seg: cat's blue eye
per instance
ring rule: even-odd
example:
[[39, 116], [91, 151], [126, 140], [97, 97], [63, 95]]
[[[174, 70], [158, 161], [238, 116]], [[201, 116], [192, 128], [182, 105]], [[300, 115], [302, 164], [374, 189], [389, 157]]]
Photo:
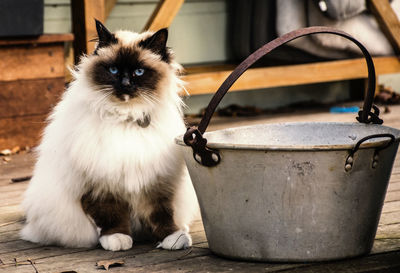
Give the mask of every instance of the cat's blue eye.
[[119, 73], [118, 72], [118, 69], [115, 67], [110, 67], [109, 69], [110, 73], [115, 74]]
[[143, 75], [145, 70], [142, 68], [137, 68], [139, 69], [135, 69], [134, 74], [137, 76], [142, 76]]

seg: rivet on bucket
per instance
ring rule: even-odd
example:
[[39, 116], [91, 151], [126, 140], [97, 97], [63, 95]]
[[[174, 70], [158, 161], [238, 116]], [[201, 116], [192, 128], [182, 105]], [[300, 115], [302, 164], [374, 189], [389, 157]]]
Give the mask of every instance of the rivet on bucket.
[[362, 143], [368, 140], [375, 138], [390, 138], [390, 140], [375, 148], [375, 151], [373, 156], [372, 161], [371, 167], [374, 169], [378, 166], [379, 152], [380, 151], [390, 146], [395, 140], [395, 136], [393, 134], [389, 134], [385, 133], [387, 134], [376, 134], [367, 136], [359, 140], [351, 151], [350, 151], [348, 156], [346, 160], [344, 168], [346, 172], [348, 172], [352, 170], [354, 162], [354, 156], [355, 154], [359, 149]]

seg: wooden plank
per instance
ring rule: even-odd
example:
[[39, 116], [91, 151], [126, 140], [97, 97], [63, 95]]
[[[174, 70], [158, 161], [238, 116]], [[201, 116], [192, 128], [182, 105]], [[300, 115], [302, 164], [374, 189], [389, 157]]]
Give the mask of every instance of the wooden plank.
[[73, 41], [74, 37], [73, 34], [69, 33], [64, 33], [66, 34], [47, 34], [36, 37], [10, 38], [3, 38], [3, 36], [0, 40], [0, 46], [17, 45], [28, 45], [36, 44], [34, 45], [40, 44], [57, 43], [61, 43]]
[[27, 183], [23, 182], [17, 183], [11, 183], [11, 182], [7, 185], [5, 185], [1, 186], [2, 191], [0, 193], [0, 209], [2, 210], [3, 207], [8, 207], [8, 206], [20, 204], [24, 192], [27, 186]]
[[20, 237], [18, 232], [14, 231], [5, 231], [7, 232], [0, 233], [0, 243], [12, 242], [15, 241], [20, 240]]
[[393, 211], [395, 212], [382, 213], [380, 220], [380, 224], [385, 225], [396, 224], [400, 223], [400, 211]]
[[391, 44], [395, 52], [398, 54], [400, 53], [400, 23], [397, 17], [390, 4], [389, 0], [371, 0], [367, 1], [369, 8], [375, 16], [379, 24], [382, 31], [385, 35]]
[[15, 222], [0, 223], [0, 235], [7, 232], [13, 231], [17, 233], [18, 233], [21, 228], [22, 228], [23, 222], [24, 221], [13, 221]]
[[399, 191], [400, 189], [400, 183], [389, 183], [388, 190], [389, 191]]
[[380, 224], [376, 235], [376, 239], [386, 239], [395, 238], [400, 239], [400, 223], [396, 223], [398, 224], [392, 224], [388, 225]]
[[[137, 255], [146, 254], [151, 257], [163, 252], [163, 250], [155, 249], [155, 243], [134, 243], [133, 248], [125, 252], [113, 252], [104, 250], [99, 247], [95, 248], [66, 248], [54, 246], [42, 246], [21, 240], [18, 240], [18, 231], [9, 231], [1, 234], [1, 236], [8, 234], [12, 240], [8, 240], [5, 238], [3, 242], [0, 242], [0, 257], [4, 262], [8, 262], [12, 261], [14, 257], [18, 257], [19, 261], [30, 258], [41, 263], [44, 263], [48, 261], [39, 261], [43, 259], [57, 260], [58, 261], [62, 260], [61, 267], [65, 267], [66, 264], [75, 265], [69, 262], [78, 258], [83, 265], [87, 268], [91, 268], [87, 265], [94, 265], [96, 261], [103, 259], [118, 258], [128, 258], [126, 257], [136, 258]], [[174, 257], [173, 252], [168, 255]], [[152, 258], [153, 261], [158, 258]], [[177, 255], [181, 256], [182, 254]]]
[[159, 0], [158, 4], [155, 9], [151, 16], [147, 22], [143, 30], [156, 31], [163, 28], [168, 28], [172, 22], [185, 0]]
[[104, 22], [105, 20], [105, 10], [104, 1], [92, 0], [83, 0], [85, 5], [84, 9], [85, 13], [85, 17], [86, 39], [86, 53], [91, 54], [94, 50], [95, 44], [92, 40], [96, 38], [97, 36], [97, 32], [94, 19], [100, 20], [100, 21]]
[[0, 82], [0, 118], [12, 118], [10, 117], [38, 114], [44, 114], [49, 112], [51, 108], [53, 108], [58, 101], [64, 89], [65, 82], [63, 77], [56, 78], [33, 80], [26, 80], [6, 82]]
[[10, 118], [6, 118], [0, 119], [0, 150], [17, 146], [22, 146], [20, 147], [28, 146], [32, 147], [38, 144], [40, 134], [45, 125], [45, 122], [47, 115], [34, 115], [30, 116], [16, 117]]
[[22, 210], [19, 204], [10, 206], [4, 207], [2, 207], [0, 213], [0, 223], [10, 223], [23, 220], [24, 219]]
[[[296, 65], [256, 68], [250, 69], [245, 72], [231, 88], [230, 91], [236, 91], [254, 89], [315, 83], [362, 78], [367, 77], [367, 69], [364, 59], [352, 59], [350, 60], [343, 60]], [[225, 71], [220, 71], [204, 73], [189, 74], [182, 77], [187, 84], [186, 88], [191, 95], [214, 93], [228, 76], [233, 71], [227, 70]], [[376, 57], [374, 60], [377, 75], [400, 72], [400, 61], [395, 57]]]
[[232, 70], [238, 65], [232, 64], [221, 64], [215, 63], [217, 64], [213, 64], [201, 65], [203, 64], [198, 65], [194, 65], [184, 66], [184, 68], [185, 74], [191, 75], [189, 74], [205, 73], [210, 72], [227, 71]]
[[[398, 252], [363, 257], [354, 259], [320, 263], [293, 263], [289, 264], [277, 263], [255, 263], [225, 259], [209, 254], [208, 250], [193, 247], [192, 252], [180, 259], [178, 255], [185, 255], [183, 251], [176, 251], [172, 252], [164, 251], [149, 253], [153, 255], [151, 256], [147, 253], [142, 255], [128, 256], [125, 260], [125, 265], [121, 267], [115, 267], [111, 269], [114, 272], [209, 272], [315, 272], [382, 272], [397, 272], [395, 271], [384, 271], [392, 268], [396, 269], [400, 269], [400, 261]], [[78, 272], [95, 271], [94, 262], [81, 261], [77, 254], [74, 261], [79, 260], [79, 264], [75, 262], [63, 263], [58, 259], [54, 258], [44, 259], [37, 262], [36, 266], [39, 272], [51, 270], [56, 271], [74, 270]]]
[[[371, 251], [371, 254], [385, 253], [393, 251], [399, 251], [400, 249], [400, 239], [396, 238], [383, 238], [381, 239], [379, 238], [375, 240], [374, 243], [373, 247]], [[399, 271], [395, 271], [396, 273]], [[380, 272], [382, 271], [377, 271]]]
[[[384, 213], [388, 213], [393, 212], [400, 211], [400, 200], [397, 201], [387, 202], [386, 202], [383, 207], [382, 212]], [[400, 223], [400, 218], [399, 221]]]
[[92, 0], [71, 0], [72, 27], [75, 38], [74, 43], [74, 47], [75, 63], [78, 63], [80, 57], [83, 53], [87, 54], [91, 53], [94, 49], [95, 43], [90, 41], [97, 37], [97, 33], [94, 19], [98, 19], [99, 21], [104, 22], [105, 18], [105, 5], [104, 1]]
[[31, 79], [56, 78], [64, 77], [64, 48], [63, 44], [46, 44], [39, 46], [15, 46], [13, 47], [9, 46], [0, 48], [0, 81], [30, 80]]
[[32, 174], [33, 166], [35, 161], [35, 157], [33, 152], [29, 153], [25, 153], [11, 156], [11, 160], [6, 164], [0, 164], [0, 187], [10, 184], [10, 179], [14, 177], [19, 177], [26, 176]]
[[400, 191], [388, 191], [385, 198], [385, 203], [389, 202], [398, 201], [400, 200]]

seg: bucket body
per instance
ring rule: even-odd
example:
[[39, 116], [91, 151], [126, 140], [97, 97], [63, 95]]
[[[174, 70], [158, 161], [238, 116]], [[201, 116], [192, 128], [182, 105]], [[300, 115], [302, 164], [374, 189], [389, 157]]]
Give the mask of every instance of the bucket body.
[[[231, 258], [262, 261], [318, 261], [338, 259], [357, 256], [368, 253], [372, 248], [393, 164], [398, 147], [399, 131], [389, 127], [369, 125], [338, 123], [333, 124], [321, 123], [290, 123], [284, 124], [260, 125], [216, 131], [207, 134], [208, 146], [218, 150], [222, 161], [215, 167], [205, 167], [195, 161], [191, 147], [186, 147], [178, 137], [176, 142], [183, 146], [184, 156], [199, 201], [204, 226], [210, 249], [216, 254]], [[353, 155], [353, 164], [351, 170], [345, 170], [346, 160], [350, 150], [361, 137], [382, 132], [388, 132], [395, 135], [396, 139], [393, 144], [377, 153], [377, 149], [385, 139], [373, 139], [361, 145], [359, 150]], [[378, 161], [373, 167], [373, 160]]]

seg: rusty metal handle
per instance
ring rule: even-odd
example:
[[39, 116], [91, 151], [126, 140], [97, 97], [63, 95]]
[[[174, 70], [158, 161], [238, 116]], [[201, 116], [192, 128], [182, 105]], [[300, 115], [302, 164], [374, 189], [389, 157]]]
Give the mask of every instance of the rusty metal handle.
[[390, 138], [390, 140], [375, 148], [375, 152], [373, 157], [372, 168], [376, 167], [375, 163], [377, 163], [379, 150], [380, 151], [392, 145], [395, 141], [395, 137], [393, 134], [385, 133], [383, 134], [376, 134], [367, 136], [359, 140], [354, 147], [349, 153], [349, 154], [346, 159], [345, 166], [345, 171], [347, 172], [351, 170], [354, 162], [354, 155], [359, 149], [362, 143], [370, 139], [377, 138]]
[[[216, 108], [229, 89], [244, 72], [259, 59], [273, 50], [297, 38], [312, 34], [325, 33], [338, 35], [348, 39], [356, 44], [362, 52], [365, 58], [368, 70], [368, 82], [367, 93], [364, 100], [363, 109], [358, 114], [357, 121], [364, 123], [369, 123], [382, 124], [383, 122], [379, 117], [379, 109], [373, 103], [376, 79], [375, 78], [375, 70], [372, 58], [365, 47], [361, 43], [351, 36], [343, 31], [328, 27], [309, 27], [293, 31], [288, 33], [271, 41], [260, 48], [249, 56], [241, 63], [233, 71], [222, 84], [214, 95], [205, 111], [204, 115], [198, 126], [189, 128], [184, 136], [184, 140], [185, 144], [192, 147], [194, 153], [194, 157], [198, 156], [202, 165], [210, 167], [217, 165], [220, 161], [220, 157], [217, 151], [206, 147], [207, 141], [202, 135], [205, 131]], [[370, 112], [372, 107], [375, 112]]]

